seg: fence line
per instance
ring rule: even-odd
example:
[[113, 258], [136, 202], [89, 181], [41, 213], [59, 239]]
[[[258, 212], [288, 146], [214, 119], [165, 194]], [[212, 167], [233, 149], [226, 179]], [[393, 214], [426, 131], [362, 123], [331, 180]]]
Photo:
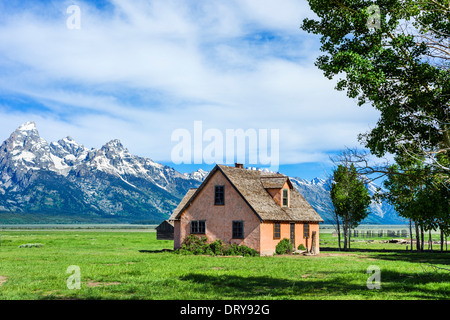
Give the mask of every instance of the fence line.
[[[373, 238], [377, 237], [380, 238], [384, 237], [388, 237], [395, 238], [393, 237], [402, 238], [409, 238], [409, 234], [408, 230], [405, 229], [401, 230], [364, 230], [355, 229], [351, 230], [351, 237], [356, 238]], [[333, 236], [337, 236], [337, 231], [333, 231]], [[343, 232], [341, 230], [341, 236], [343, 236]]]

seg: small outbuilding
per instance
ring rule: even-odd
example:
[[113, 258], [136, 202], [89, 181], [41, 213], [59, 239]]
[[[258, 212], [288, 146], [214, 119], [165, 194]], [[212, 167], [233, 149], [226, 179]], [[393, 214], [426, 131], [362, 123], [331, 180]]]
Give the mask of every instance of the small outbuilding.
[[174, 240], [174, 225], [172, 221], [166, 220], [165, 220], [156, 228], [157, 236], [157, 240]]

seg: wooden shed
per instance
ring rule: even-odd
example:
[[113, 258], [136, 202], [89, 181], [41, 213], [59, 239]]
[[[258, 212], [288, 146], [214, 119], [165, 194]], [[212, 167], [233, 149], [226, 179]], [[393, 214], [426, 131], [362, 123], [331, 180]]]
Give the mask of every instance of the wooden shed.
[[156, 228], [157, 234], [157, 240], [174, 240], [174, 225], [172, 221], [166, 220], [165, 220]]

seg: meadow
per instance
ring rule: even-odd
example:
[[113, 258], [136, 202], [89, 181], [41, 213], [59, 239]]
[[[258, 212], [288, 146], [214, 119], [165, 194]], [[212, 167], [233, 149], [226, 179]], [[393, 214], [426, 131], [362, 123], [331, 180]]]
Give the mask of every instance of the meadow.
[[[381, 239], [355, 239], [350, 252], [337, 251], [337, 239], [329, 232], [320, 233], [321, 253], [316, 256], [290, 255], [263, 257], [232, 257], [181, 255], [171, 252], [173, 241], [156, 241], [156, 234], [153, 229], [137, 230], [116, 229], [102, 230], [93, 229], [51, 230], [7, 230], [0, 231], [1, 238], [0, 255], [0, 300], [82, 299], [93, 300], [101, 299], [116, 300], [198, 300], [242, 300], [269, 300], [273, 299], [290, 300], [364, 300], [371, 299], [382, 300], [427, 299], [434, 300], [450, 298], [450, 252], [407, 252], [405, 245], [383, 243]], [[72, 274], [67, 272], [68, 266], [79, 266], [81, 283], [80, 289], [68, 289], [67, 281]], [[380, 289], [368, 289], [367, 280], [372, 275], [366, 272], [371, 265], [380, 269]]]

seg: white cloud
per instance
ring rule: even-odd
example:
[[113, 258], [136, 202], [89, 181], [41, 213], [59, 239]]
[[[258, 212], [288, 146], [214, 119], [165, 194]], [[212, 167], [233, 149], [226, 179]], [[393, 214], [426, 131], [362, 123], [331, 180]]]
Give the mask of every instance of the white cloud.
[[162, 161], [170, 160], [172, 131], [178, 128], [192, 129], [194, 120], [202, 120], [205, 126], [223, 131], [231, 128], [280, 129], [280, 161], [287, 163], [318, 161], [328, 151], [356, 144], [356, 135], [375, 123], [378, 114], [371, 109], [358, 109], [355, 103], [333, 89], [335, 82], [327, 80], [313, 64], [318, 52], [318, 42], [298, 28], [302, 19], [311, 14], [303, 0], [183, 1], [137, 1], [113, 0], [112, 9], [105, 12], [81, 1], [81, 30], [70, 30], [66, 28], [65, 4], [55, 3], [58, 13], [41, 19], [37, 6], [3, 19], [0, 31], [0, 90], [7, 96], [27, 97], [45, 106], [45, 111], [36, 107], [26, 111], [9, 100], [2, 102], [13, 106], [0, 106], [0, 138], [5, 137], [22, 122], [35, 120], [43, 137], [52, 140], [70, 135], [88, 147], [98, 147], [112, 138], [119, 138], [133, 153]]

